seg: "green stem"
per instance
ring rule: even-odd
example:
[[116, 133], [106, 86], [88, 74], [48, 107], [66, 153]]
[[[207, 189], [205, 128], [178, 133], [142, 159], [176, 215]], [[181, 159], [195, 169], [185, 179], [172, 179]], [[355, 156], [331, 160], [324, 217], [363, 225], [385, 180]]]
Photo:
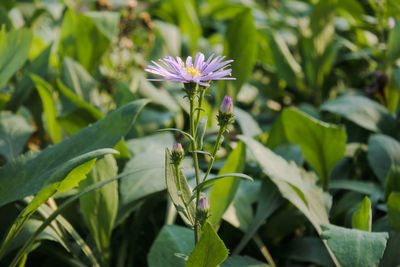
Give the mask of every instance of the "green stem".
[[[199, 166], [198, 161], [197, 153], [194, 151], [197, 149], [195, 140], [191, 140], [192, 147], [192, 151], [194, 163], [196, 180], [196, 185], [200, 184]], [[195, 97], [189, 98], [190, 102], [190, 133], [194, 138], [196, 131], [194, 123], [194, 103]], [[194, 230], [194, 234], [195, 244], [197, 244], [199, 238], [199, 234], [198, 219], [196, 215], [195, 219]], [[200, 191], [197, 191], [196, 200], [196, 210], [197, 212], [197, 208], [200, 198]]]
[[175, 169], [177, 178], [178, 187], [179, 193], [178, 191], [179, 196], [185, 207], [188, 218], [191, 223], [194, 224], [193, 218], [191, 216], [189, 211], [188, 206], [183, 196], [182, 191], [180, 172], [179, 165], [175, 165]]
[[196, 119], [195, 125], [195, 129], [199, 128], [198, 127], [198, 126], [200, 119], [201, 112], [202, 110], [200, 109], [202, 106], [204, 99], [206, 89], [201, 89], [200, 92], [198, 107]]
[[212, 156], [207, 170], [205, 175], [203, 179], [203, 182], [206, 181], [207, 178], [212, 168], [214, 162], [215, 156], [220, 147], [221, 143], [221, 139], [226, 129], [226, 126], [220, 126], [216, 142], [214, 146], [213, 151], [211, 154], [211, 156]]

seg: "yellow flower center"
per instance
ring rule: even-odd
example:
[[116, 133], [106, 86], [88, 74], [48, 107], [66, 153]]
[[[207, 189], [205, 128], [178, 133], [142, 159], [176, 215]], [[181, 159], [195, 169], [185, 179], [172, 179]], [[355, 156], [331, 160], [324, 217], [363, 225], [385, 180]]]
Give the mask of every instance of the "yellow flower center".
[[189, 67], [185, 67], [185, 64], [184, 67], [185, 71], [193, 77], [200, 75], [200, 71], [197, 68], [195, 69], [194, 70], [193, 63], [189, 69]]

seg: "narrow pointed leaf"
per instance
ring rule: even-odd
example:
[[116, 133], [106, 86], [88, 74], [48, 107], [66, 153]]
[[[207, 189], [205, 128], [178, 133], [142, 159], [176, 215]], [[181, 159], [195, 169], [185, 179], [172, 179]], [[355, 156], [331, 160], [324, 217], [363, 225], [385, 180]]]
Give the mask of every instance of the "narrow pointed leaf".
[[232, 178], [236, 177], [241, 178], [246, 180], [255, 181], [251, 177], [245, 174], [237, 173], [229, 173], [227, 174], [219, 175], [209, 179], [204, 182], [201, 183], [194, 188], [193, 191], [194, 192], [198, 190], [200, 190], [200, 191], [214, 184], [222, 179], [227, 178]]
[[353, 214], [352, 221], [352, 228], [361, 230], [371, 232], [372, 224], [372, 219], [371, 202], [368, 197], [365, 197], [363, 201], [360, 204], [360, 206], [358, 210]]

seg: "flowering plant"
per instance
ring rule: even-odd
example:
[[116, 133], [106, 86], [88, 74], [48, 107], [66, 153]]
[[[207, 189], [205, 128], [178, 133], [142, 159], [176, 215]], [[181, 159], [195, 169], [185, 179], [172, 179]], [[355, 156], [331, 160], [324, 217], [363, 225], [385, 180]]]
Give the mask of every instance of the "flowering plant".
[[[194, 236], [195, 244], [199, 243], [199, 235], [210, 216], [210, 204], [202, 191], [206, 187], [222, 179], [235, 176], [247, 179], [252, 180], [248, 175], [234, 173], [208, 178], [212, 168], [216, 154], [220, 147], [223, 140], [223, 136], [227, 129], [228, 125], [233, 122], [233, 99], [226, 95], [220, 107], [218, 117], [217, 115], [219, 129], [217, 139], [211, 152], [207, 152], [202, 150], [203, 139], [207, 120], [207, 116], [202, 116], [204, 98], [205, 92], [213, 80], [235, 80], [231, 75], [230, 63], [234, 60], [225, 60], [224, 62], [225, 57], [212, 55], [205, 61], [204, 55], [200, 52], [196, 54], [194, 64], [190, 55], [185, 62], [180, 58], [166, 57], [159, 60], [160, 64], [154, 61], [144, 71], [161, 76], [164, 78], [152, 79], [147, 79], [151, 81], [161, 81], [182, 82], [190, 105], [189, 118], [190, 124], [188, 133], [178, 129], [170, 128], [161, 130], [170, 130], [179, 132], [190, 139], [190, 152], [193, 158], [196, 180], [196, 186], [192, 191], [180, 169], [180, 165], [184, 156], [184, 151], [181, 143], [176, 143], [173, 148], [171, 153], [167, 148], [166, 155], [166, 178], [167, 188], [172, 201], [177, 209], [182, 218], [194, 231]], [[209, 155], [210, 159], [209, 164], [202, 179], [201, 180], [198, 159], [198, 153]], [[203, 134], [199, 134], [202, 130]]]

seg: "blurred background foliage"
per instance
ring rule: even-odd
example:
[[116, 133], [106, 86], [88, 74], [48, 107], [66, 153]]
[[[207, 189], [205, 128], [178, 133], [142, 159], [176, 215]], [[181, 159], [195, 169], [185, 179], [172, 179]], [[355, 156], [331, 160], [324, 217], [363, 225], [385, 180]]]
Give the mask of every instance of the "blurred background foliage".
[[[225, 94], [234, 97], [236, 121], [218, 154], [213, 173], [245, 172], [255, 178], [255, 183], [233, 181], [213, 187], [209, 194], [214, 215], [212, 222], [232, 254], [224, 266], [247, 266], [274, 262], [279, 266], [332, 266], [333, 262], [325, 247], [327, 243], [342, 266], [394, 266], [400, 264], [397, 252], [400, 245], [400, 146], [399, 142], [400, 44], [400, 0], [179, 0], [149, 1], [127, 0], [1, 0], [0, 8], [0, 210], [3, 215], [0, 224], [0, 235], [5, 238], [13, 222], [23, 222], [24, 227], [4, 253], [1, 264], [8, 265], [21, 247], [58, 206], [71, 199], [71, 204], [60, 210], [61, 215], [45, 229], [22, 258], [25, 266], [79, 266], [90, 265], [113, 266], [184, 266], [183, 258], [173, 255], [177, 251], [186, 255], [191, 251], [191, 240], [186, 229], [171, 224], [182, 225], [166, 195], [164, 175], [164, 150], [178, 140], [188, 147], [181, 135], [155, 133], [157, 129], [171, 127], [188, 129], [188, 107], [181, 84], [149, 82], [143, 70], [151, 61], [168, 55], [186, 57], [200, 51], [207, 56], [213, 53], [233, 59], [233, 75], [238, 80], [215, 82], [207, 92], [206, 103], [209, 129], [205, 136], [204, 148], [209, 152], [217, 132], [215, 116], [220, 102]], [[80, 197], [76, 194], [93, 184], [118, 175], [125, 174], [123, 178]], [[351, 254], [372, 255], [365, 263], [339, 253], [342, 236], [351, 236], [350, 241], [341, 243]], [[365, 230], [364, 246], [356, 247], [351, 228]], [[189, 156], [183, 171], [189, 179], [194, 176]], [[120, 154], [108, 155], [95, 163], [89, 160], [114, 152], [103, 148], [114, 148]], [[143, 97], [151, 101], [141, 112]], [[389, 240], [384, 236], [370, 232], [389, 232]], [[372, 253], [368, 248], [368, 242], [377, 245]], [[202, 158], [201, 167], [206, 168], [207, 158]]]

